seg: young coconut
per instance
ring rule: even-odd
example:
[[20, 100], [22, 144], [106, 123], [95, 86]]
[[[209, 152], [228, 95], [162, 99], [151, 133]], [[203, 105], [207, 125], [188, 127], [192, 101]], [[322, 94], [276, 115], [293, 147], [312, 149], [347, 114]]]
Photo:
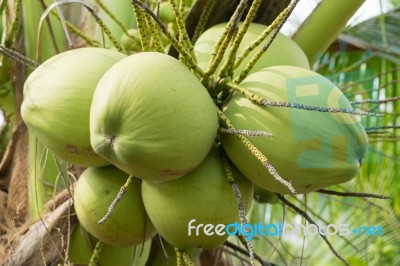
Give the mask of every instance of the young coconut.
[[74, 208], [79, 221], [82, 227], [99, 240], [106, 243], [117, 246], [130, 246], [144, 243], [147, 240], [154, 236], [156, 232], [145, 211], [142, 201], [140, 179], [134, 179], [133, 183], [127, 187], [124, 195], [115, 207], [111, 215], [103, 223], [99, 224], [99, 220], [106, 214], [110, 205], [129, 176], [114, 166], [105, 166], [103, 167], [91, 167], [86, 169], [81, 175], [76, 184], [74, 194]]
[[139, 178], [157, 180], [167, 180], [180, 177], [192, 171], [204, 160], [212, 146], [218, 129], [218, 120], [215, 106], [206, 89], [195, 76], [184, 65], [174, 58], [164, 54], [152, 52], [145, 52], [132, 55], [116, 64], [107, 71], [99, 82], [94, 95], [90, 119], [91, 142], [95, 151], [124, 171]]
[[[319, 112], [279, 107], [267, 107], [254, 104], [239, 93], [235, 93], [222, 110], [236, 129], [260, 130], [272, 133], [273, 138], [253, 137], [247, 138], [264, 154], [282, 177], [291, 183], [297, 193], [306, 193], [328, 186], [348, 181], [356, 175], [367, 149], [367, 135], [358, 118], [352, 114]], [[326, 78], [310, 70], [292, 66], [276, 66], [263, 69], [247, 77], [240, 85], [255, 94], [271, 101], [282, 101], [327, 108], [334, 107], [351, 108], [350, 103], [338, 88]], [[289, 193], [289, 189], [273, 178], [263, 165], [234, 135], [222, 134], [222, 143], [229, 157], [239, 170], [255, 184], [267, 190], [279, 193]]]
[[[256, 63], [250, 72], [251, 73], [255, 72], [265, 67], [280, 65], [291, 65], [309, 69], [310, 67], [307, 57], [300, 47], [290, 38], [280, 33], [278, 33], [271, 45]], [[206, 70], [211, 59], [214, 48], [225, 29], [227, 23], [222, 23], [213, 26], [204, 32], [195, 43], [194, 47], [194, 51], [197, 57], [197, 62], [201, 69]], [[251, 23], [239, 47], [237, 55], [238, 56], [254, 41], [261, 35], [267, 26], [255, 23]], [[262, 42], [246, 56], [242, 62], [234, 71], [234, 75], [238, 75], [244, 69], [251, 59], [268, 41], [268, 36], [265, 41]], [[226, 61], [228, 52], [226, 52], [223, 61]], [[219, 66], [223, 66], [222, 62]]]
[[111, 164], [103, 158], [95, 153], [90, 144], [89, 117], [91, 104], [94, 91], [99, 80], [109, 67], [126, 56], [120, 52], [99, 48], [79, 48], [59, 54], [47, 60], [31, 73], [24, 85], [24, 100], [21, 107], [21, 114], [24, 121], [42, 143], [63, 160], [85, 166], [98, 166]]
[[[204, 234], [204, 228], [200, 227], [199, 234], [196, 236], [196, 230], [188, 227], [191, 222], [191, 226], [211, 224], [215, 226], [219, 224], [227, 225], [235, 222], [239, 222], [239, 212], [234, 194], [225, 173], [220, 155], [217, 148], [213, 148], [202, 164], [193, 172], [185, 176], [175, 180], [159, 183], [148, 180], [144, 180], [142, 184], [142, 189], [143, 201], [147, 212], [158, 233], [168, 242], [173, 246], [183, 250], [187, 250], [194, 247], [213, 248], [220, 246], [227, 238], [228, 234], [219, 235], [215, 233], [210, 235]], [[245, 178], [232, 166], [234, 178], [240, 189], [245, 210], [248, 211], [252, 202], [253, 192], [253, 184]]]
[[[91, 259], [93, 255], [93, 251], [98, 240], [83, 230], [79, 223], [78, 223], [73, 230], [70, 237], [69, 242], [68, 258], [71, 265], [89, 265]], [[149, 240], [142, 246], [115, 246], [103, 243], [98, 259], [98, 264], [102, 266], [129, 265], [133, 265], [135, 259], [133, 255], [135, 251], [140, 248], [142, 257], [148, 256], [150, 251], [151, 240]]]

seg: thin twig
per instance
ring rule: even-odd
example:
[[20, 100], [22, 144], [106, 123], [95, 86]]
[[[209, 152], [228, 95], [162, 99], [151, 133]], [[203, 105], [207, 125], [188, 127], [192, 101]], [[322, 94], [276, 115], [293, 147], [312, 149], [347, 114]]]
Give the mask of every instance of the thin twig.
[[39, 63], [38, 62], [27, 57], [14, 50], [7, 48], [1, 45], [0, 46], [0, 53], [17, 62], [21, 64], [30, 68], [34, 69], [39, 66]]
[[343, 192], [328, 190], [324, 189], [320, 189], [316, 191], [316, 192], [324, 194], [339, 196], [344, 197], [351, 197], [368, 198], [387, 199], [393, 199], [393, 197], [389, 196], [381, 195], [377, 194], [365, 193], [347, 192]]
[[[290, 202], [283, 196], [281, 194], [275, 193], [276, 196], [286, 205], [291, 208], [296, 212], [302, 216], [311, 224], [315, 225], [319, 232], [319, 227], [313, 220], [310, 216], [296, 206]], [[330, 242], [326, 237], [325, 235], [320, 234], [321, 237], [326, 243], [335, 256], [345, 264], [345, 265], [350, 266], [350, 265], [334, 248]]]
[[[400, 96], [396, 97], [392, 97], [383, 99], [375, 100], [367, 99], [358, 101], [354, 101], [350, 102], [352, 105], [368, 103], [385, 103], [392, 102], [400, 100]], [[396, 82], [398, 82], [397, 80]]]
[[280, 107], [298, 109], [302, 110], [322, 112], [337, 113], [346, 113], [355, 115], [366, 116], [383, 117], [382, 114], [366, 112], [365, 111], [353, 110], [352, 108], [330, 107], [325, 107], [313, 106], [297, 103], [290, 102], [269, 100], [254, 94], [245, 88], [240, 86], [233, 82], [226, 82], [222, 81], [221, 84], [227, 88], [237, 91], [245, 96], [247, 99], [256, 104], [261, 105], [268, 107]]
[[[244, 249], [239, 246], [235, 245], [235, 244], [225, 240], [224, 245], [238, 252], [247, 256], [249, 256], [249, 252], [248, 251]], [[258, 255], [256, 254], [254, 254], [254, 257], [261, 265], [266, 266], [273, 266], [276, 264], [272, 264], [266, 261]]]

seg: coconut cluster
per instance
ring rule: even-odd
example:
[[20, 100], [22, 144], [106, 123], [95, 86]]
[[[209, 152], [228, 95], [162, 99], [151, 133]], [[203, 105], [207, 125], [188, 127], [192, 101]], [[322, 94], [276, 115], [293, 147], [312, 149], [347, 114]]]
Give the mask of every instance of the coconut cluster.
[[[124, 246], [141, 244], [158, 233], [172, 246], [185, 250], [196, 247], [213, 248], [223, 244], [228, 234], [208, 236], [203, 230], [197, 235], [188, 235], [188, 222], [194, 219], [198, 224], [227, 224], [239, 222], [237, 200], [226, 175], [226, 155], [232, 176], [239, 188], [245, 212], [249, 210], [253, 199], [253, 185], [257, 187], [256, 199], [262, 202], [274, 202], [274, 193], [305, 193], [350, 180], [356, 175], [366, 151], [367, 139], [366, 134], [358, 119], [350, 114], [321, 112], [256, 104], [251, 100], [257, 97], [273, 103], [294, 103], [298, 106], [351, 109], [350, 103], [338, 88], [324, 77], [310, 70], [307, 58], [298, 46], [289, 38], [279, 35], [273, 47], [265, 53], [251, 73], [236, 85], [247, 91], [247, 95], [220, 85], [218, 89], [228, 95], [221, 100], [209, 92], [216, 88], [207, 88], [182, 62], [165, 54], [153, 52], [144, 52], [127, 56], [115, 51], [99, 48], [80, 48], [56, 55], [34, 70], [25, 83], [21, 113], [26, 124], [39, 141], [56, 155], [65, 161], [87, 167], [76, 183], [74, 194], [75, 211], [82, 227], [98, 239], [111, 245]], [[200, 69], [206, 69], [214, 46], [225, 25], [218, 25], [204, 32], [194, 47]], [[252, 24], [239, 49], [239, 55], [262, 31], [260, 25]], [[235, 70], [233, 75], [239, 75], [249, 61], [248, 57]], [[291, 184], [292, 189], [276, 179], [277, 173]], [[273, 134], [270, 139], [263, 134], [251, 134], [252, 131]]]

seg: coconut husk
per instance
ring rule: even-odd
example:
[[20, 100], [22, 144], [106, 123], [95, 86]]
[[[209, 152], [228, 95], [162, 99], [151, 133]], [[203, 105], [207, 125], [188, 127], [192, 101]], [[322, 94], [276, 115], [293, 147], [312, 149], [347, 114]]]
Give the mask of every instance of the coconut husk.
[[0, 265], [8, 266], [21, 265], [31, 266], [32, 265], [46, 265], [48, 266], [57, 265], [62, 261], [67, 260], [68, 240], [71, 232], [77, 222], [72, 206], [73, 202], [69, 192], [65, 189], [46, 205], [49, 210], [46, 214], [42, 216], [40, 220], [31, 223], [27, 223], [13, 230], [9, 230], [7, 235], [0, 236]]
[[21, 121], [15, 128], [6, 152], [3, 158], [1, 168], [1, 178], [8, 181], [8, 188], [7, 211], [13, 219], [15, 226], [22, 225], [26, 221], [28, 204], [28, 181], [29, 171], [27, 162], [28, 160], [28, 136], [26, 127]]

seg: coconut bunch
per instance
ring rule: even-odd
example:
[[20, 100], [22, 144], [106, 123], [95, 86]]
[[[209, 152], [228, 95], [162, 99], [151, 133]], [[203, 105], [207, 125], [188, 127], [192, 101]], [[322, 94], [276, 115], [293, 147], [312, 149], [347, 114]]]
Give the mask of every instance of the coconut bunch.
[[[367, 147], [366, 134], [349, 102], [340, 90], [326, 78], [310, 70], [305, 53], [289, 38], [280, 34], [252, 68], [257, 49], [263, 46], [258, 38], [271, 36], [262, 25], [252, 23], [237, 46], [231, 41], [231, 48], [238, 56], [234, 61], [229, 53], [225, 55], [213, 52], [228, 26], [220, 24], [209, 29], [200, 36], [193, 49], [197, 64], [190, 60], [179, 60], [159, 52], [142, 52], [127, 56], [116, 51], [99, 48], [80, 48], [54, 56], [34, 70], [25, 83], [24, 96], [21, 113], [24, 121], [41, 142], [63, 160], [87, 167], [76, 183], [74, 194], [74, 206], [81, 226], [98, 239], [111, 245], [128, 246], [141, 244], [158, 233], [171, 245], [181, 250], [218, 247], [227, 239], [227, 235], [187, 235], [188, 222], [195, 218], [197, 224], [227, 224], [244, 221], [253, 199], [253, 186], [270, 193], [264, 201], [273, 201], [272, 193], [306, 193], [350, 180], [357, 174]], [[237, 187], [241, 193], [234, 193], [231, 187]], [[240, 217], [238, 205], [243, 205]]]

